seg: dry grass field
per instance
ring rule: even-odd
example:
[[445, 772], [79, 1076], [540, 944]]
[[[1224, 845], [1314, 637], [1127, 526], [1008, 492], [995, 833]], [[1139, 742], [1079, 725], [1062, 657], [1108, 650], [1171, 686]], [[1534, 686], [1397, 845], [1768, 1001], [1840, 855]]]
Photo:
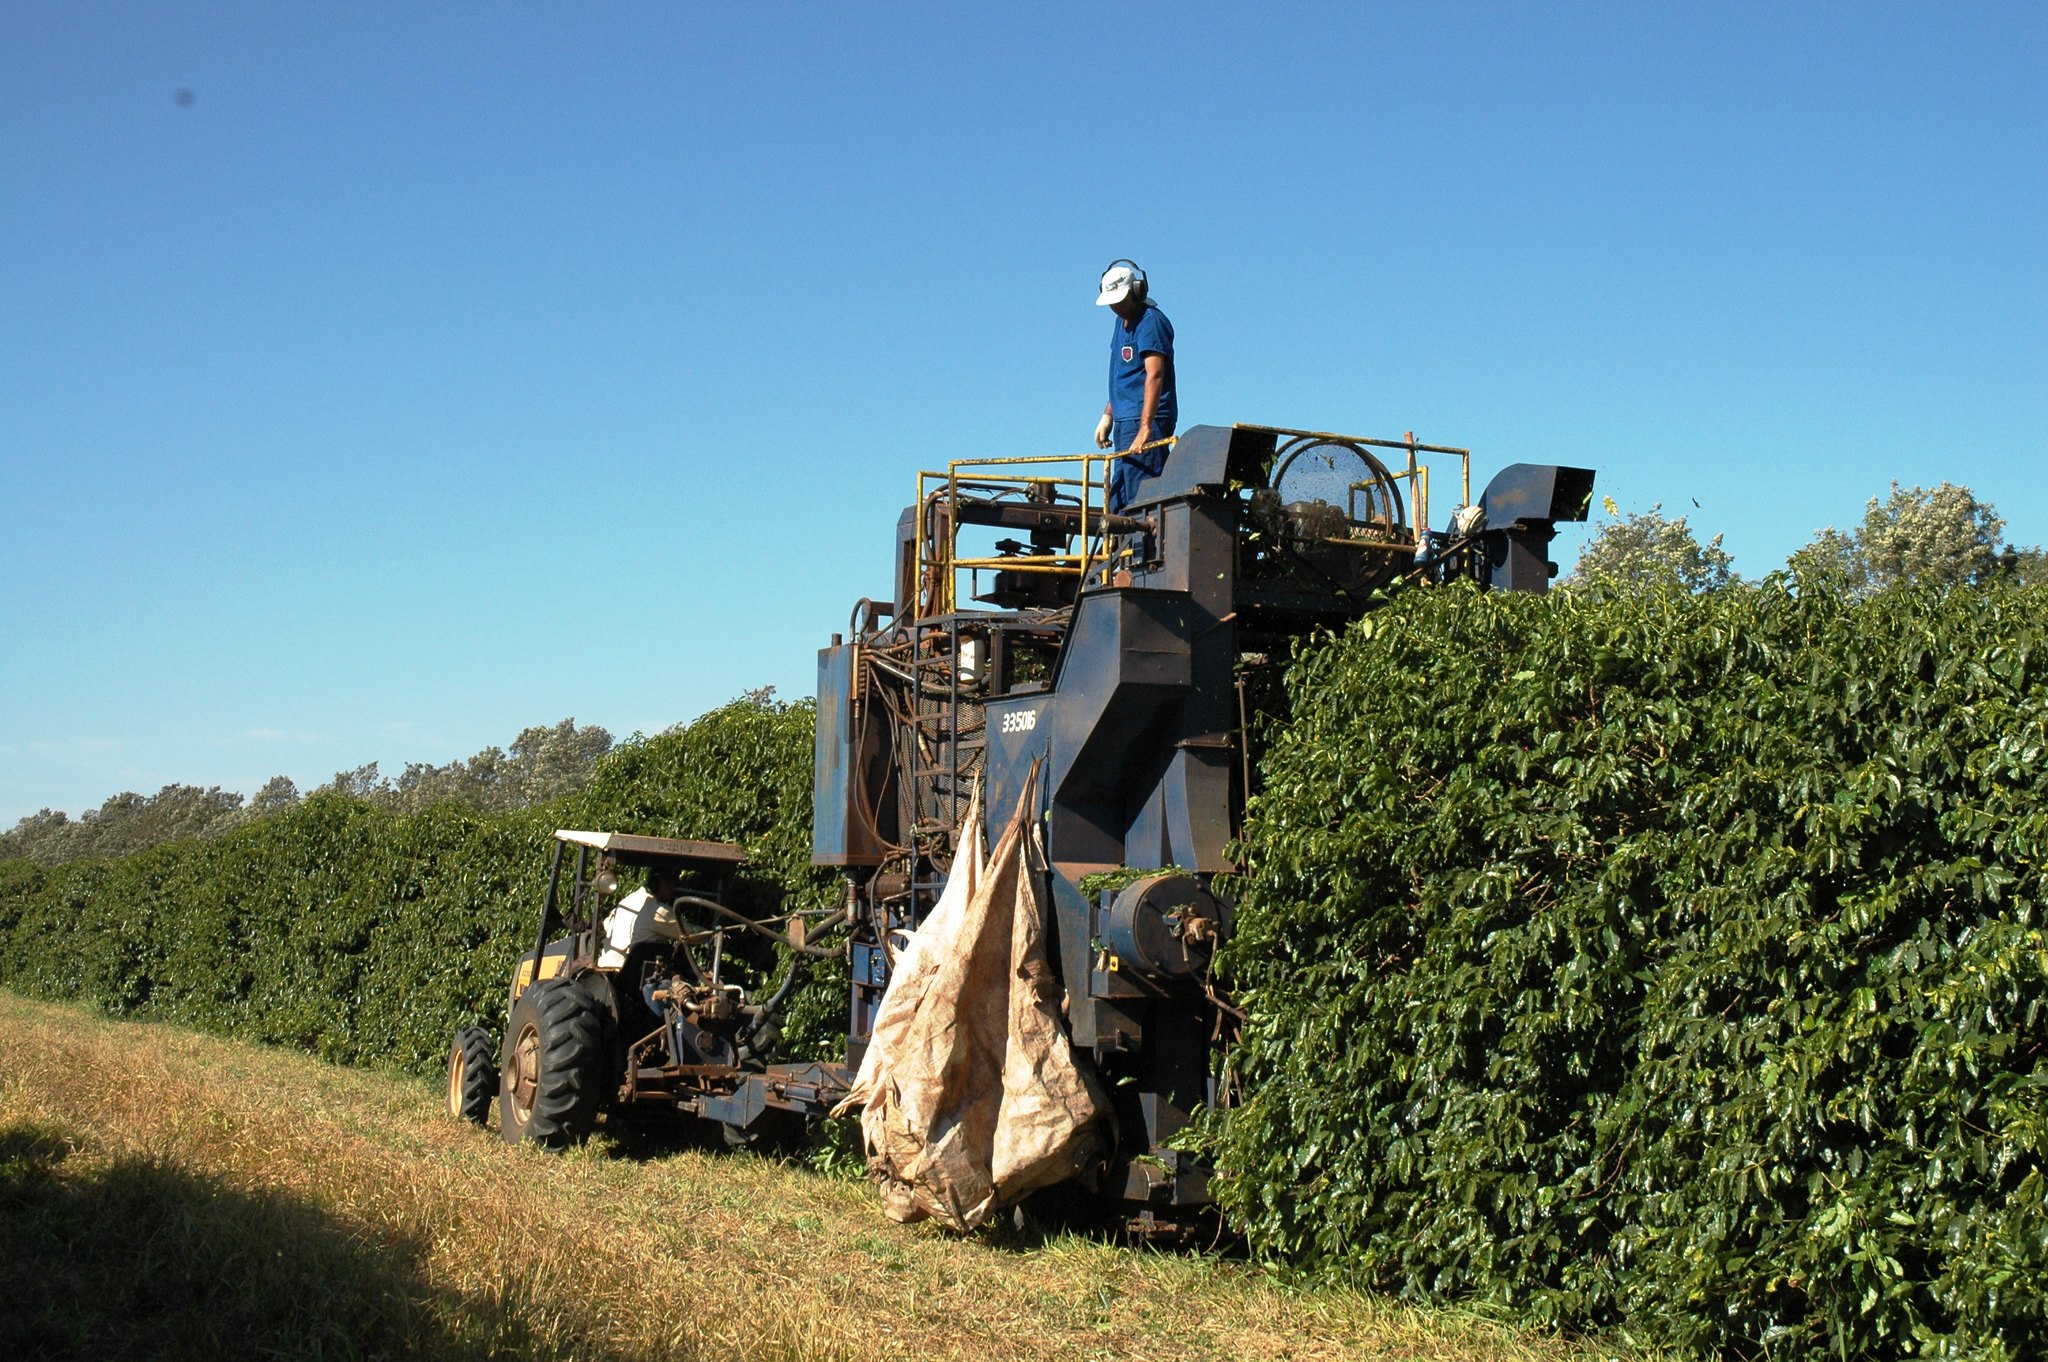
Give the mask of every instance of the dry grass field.
[[605, 1139], [563, 1158], [514, 1149], [446, 1117], [434, 1085], [0, 994], [0, 1351], [19, 1358], [640, 1358], [784, 1360], [845, 1358], [1472, 1359], [1536, 1362], [1611, 1356], [1458, 1313], [1418, 1309], [1364, 1295], [1292, 1286], [1251, 1265], [1199, 1255], [1142, 1251], [1071, 1235], [965, 1237], [887, 1222], [866, 1184], [748, 1156], [693, 1149], [625, 1149]]

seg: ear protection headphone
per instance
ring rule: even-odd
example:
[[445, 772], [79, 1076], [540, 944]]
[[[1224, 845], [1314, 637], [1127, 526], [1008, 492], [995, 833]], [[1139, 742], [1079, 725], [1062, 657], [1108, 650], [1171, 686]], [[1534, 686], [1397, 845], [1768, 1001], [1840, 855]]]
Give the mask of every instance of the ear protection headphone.
[[1120, 258], [1110, 262], [1101, 273], [1106, 274], [1119, 265], [1128, 265], [1136, 276], [1130, 295], [1132, 301], [1142, 303], [1146, 300], [1148, 293], [1148, 280], [1142, 268], [1133, 260]]

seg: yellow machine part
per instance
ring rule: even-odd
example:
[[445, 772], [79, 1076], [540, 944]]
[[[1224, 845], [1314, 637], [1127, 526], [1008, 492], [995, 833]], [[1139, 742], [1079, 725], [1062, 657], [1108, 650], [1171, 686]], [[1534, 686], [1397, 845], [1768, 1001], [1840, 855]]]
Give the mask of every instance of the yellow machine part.
[[[540, 979], [544, 980], [553, 978], [560, 974], [568, 959], [567, 951], [543, 955], [540, 959]], [[535, 960], [529, 957], [520, 962], [516, 974], [512, 992], [515, 999], [534, 981]]]

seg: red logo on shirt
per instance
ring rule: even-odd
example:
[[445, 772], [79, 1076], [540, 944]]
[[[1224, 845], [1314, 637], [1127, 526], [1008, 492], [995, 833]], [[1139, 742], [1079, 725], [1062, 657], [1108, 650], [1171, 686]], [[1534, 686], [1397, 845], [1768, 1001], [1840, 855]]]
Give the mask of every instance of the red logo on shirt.
[[1134, 348], [1128, 344], [1122, 347], [1120, 355], [1122, 361], [1128, 362], [1132, 360], [1134, 356]]

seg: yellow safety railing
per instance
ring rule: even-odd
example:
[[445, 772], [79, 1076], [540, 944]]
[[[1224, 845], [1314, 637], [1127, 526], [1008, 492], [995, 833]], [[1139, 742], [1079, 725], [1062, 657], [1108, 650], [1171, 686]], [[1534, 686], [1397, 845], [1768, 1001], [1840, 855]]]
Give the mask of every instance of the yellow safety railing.
[[[952, 613], [958, 601], [956, 573], [981, 569], [1083, 576], [1098, 560], [1110, 473], [1115, 461], [1130, 454], [1172, 446], [1173, 436], [1125, 451], [1042, 456], [973, 458], [949, 461], [946, 472], [919, 471], [914, 553], [918, 571], [916, 613], [922, 616]], [[946, 506], [958, 505], [961, 491], [1012, 491], [1056, 495], [1056, 489], [1077, 489], [1079, 553], [1000, 556], [959, 556], [956, 543], [962, 523], [950, 514], [944, 544], [931, 542], [929, 513], [942, 485]], [[1009, 469], [1079, 465], [1079, 476], [1004, 475]]]
[[[919, 471], [914, 550], [917, 574], [911, 608], [920, 616], [951, 613], [959, 602], [956, 573], [981, 569], [1082, 576], [1104, 560], [1102, 528], [1107, 511], [1108, 484], [1114, 463], [1129, 454], [1173, 446], [1175, 437], [1166, 437], [1133, 450], [1040, 456], [971, 458], [949, 461], [945, 471]], [[962, 491], [1039, 493], [1042, 498], [1057, 495], [1057, 489], [1072, 489], [1080, 509], [1076, 533], [1079, 553], [960, 557], [956, 548], [961, 522], [950, 514], [943, 543], [933, 542], [930, 511], [942, 488], [946, 505], [957, 505]], [[1293, 440], [1309, 440], [1398, 451], [1406, 455], [1403, 466], [1385, 469], [1393, 483], [1405, 486], [1410, 522], [1418, 538], [1430, 524], [1430, 466], [1421, 455], [1456, 457], [1460, 462], [1461, 505], [1471, 503], [1470, 450], [1423, 443], [1410, 431], [1397, 440], [1240, 423], [1235, 428], [1265, 432]], [[1417, 543], [1345, 540], [1354, 547], [1415, 551]], [[1379, 484], [1353, 483], [1347, 515], [1357, 522], [1357, 494]], [[1063, 466], [1079, 474], [1021, 474], [1014, 470]]]

